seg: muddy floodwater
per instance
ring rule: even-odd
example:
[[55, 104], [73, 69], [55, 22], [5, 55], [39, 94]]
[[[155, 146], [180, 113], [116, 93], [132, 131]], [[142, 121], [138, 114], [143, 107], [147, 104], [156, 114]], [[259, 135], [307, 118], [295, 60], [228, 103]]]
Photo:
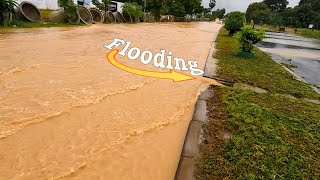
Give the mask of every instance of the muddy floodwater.
[[[149, 180], [173, 180], [179, 160], [184, 138], [196, 98], [203, 84], [200, 80], [196, 80], [174, 83], [170, 80], [157, 79], [134, 75], [116, 68], [107, 62], [105, 58], [108, 51], [104, 46], [111, 43], [115, 37], [132, 42], [132, 46], [157, 53], [162, 49], [172, 51], [174, 56], [190, 60], [198, 60], [200, 69], [204, 68], [205, 62], [214, 37], [221, 26], [213, 23], [157, 23], [153, 24], [136, 24], [96, 25], [88, 27], [49, 28], [0, 30], [0, 179], [107, 179], [126, 180], [130, 179]], [[169, 71], [166, 69], [157, 69], [151, 65], [145, 65], [138, 61], [133, 61], [117, 55], [118, 61], [128, 66], [141, 69], [157, 71]]]

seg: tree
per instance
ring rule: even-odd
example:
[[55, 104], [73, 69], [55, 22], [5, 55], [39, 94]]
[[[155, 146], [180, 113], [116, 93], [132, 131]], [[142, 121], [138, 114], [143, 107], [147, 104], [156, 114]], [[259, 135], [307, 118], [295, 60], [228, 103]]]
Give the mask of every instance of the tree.
[[262, 41], [265, 37], [265, 33], [264, 29], [256, 30], [253, 29], [253, 24], [249, 25], [245, 25], [245, 26], [241, 28], [241, 30], [238, 36], [237, 37], [241, 45], [241, 49], [240, 50], [244, 52], [252, 52], [252, 50], [254, 47], [253, 45], [258, 43]]
[[6, 17], [7, 19], [10, 15], [11, 14], [15, 13], [15, 8], [17, 5], [17, 3], [13, 0], [1, 0], [0, 3], [0, 25], [3, 26], [7, 25], [6, 22]]
[[158, 20], [160, 19], [160, 13], [163, 6], [165, 2], [162, 0], [149, 0], [148, 2], [147, 0], [147, 5], [146, 9], [154, 14], [154, 15], [157, 21]]
[[216, 0], [210, 0], [209, 5], [209, 6], [212, 10], [216, 5]]
[[143, 10], [142, 6], [138, 5], [138, 3], [134, 2], [133, 3], [127, 2], [123, 5], [123, 11], [127, 13], [132, 17], [137, 18], [139, 18], [143, 16]]
[[102, 2], [101, 2], [97, 0], [92, 0], [92, 3], [100, 10], [106, 12], [109, 10], [109, 5], [111, 2], [111, 0], [102, 0]]
[[252, 20], [258, 24], [268, 24], [270, 21], [271, 11], [269, 10], [270, 11], [256, 10], [258, 11], [253, 11], [255, 12], [251, 13], [250, 20]]
[[270, 18], [269, 18], [271, 14], [271, 10], [268, 7], [264, 2], [256, 2], [249, 5], [246, 11], [246, 18], [247, 22], [251, 21], [252, 20], [257, 23], [260, 24], [269, 23]]
[[226, 11], [223, 7], [223, 9], [217, 9], [217, 10], [212, 12], [213, 18], [213, 19], [220, 18], [218, 19], [223, 19]]
[[275, 12], [284, 12], [282, 11], [286, 10], [286, 8], [289, 3], [287, 0], [266, 0], [262, 1], [268, 6], [268, 8]]
[[76, 20], [78, 8], [74, 3], [73, 0], [58, 0], [58, 2], [59, 6], [63, 8], [64, 12], [64, 16], [65, 22], [70, 22], [70, 23], [74, 21], [75, 18]]
[[244, 25], [246, 21], [245, 18], [245, 14], [241, 12], [237, 11], [233, 12], [232, 12], [228, 14], [227, 13], [227, 17], [225, 23], [225, 27], [229, 32], [230, 35], [232, 35], [236, 33], [236, 32], [241, 30], [241, 29]]

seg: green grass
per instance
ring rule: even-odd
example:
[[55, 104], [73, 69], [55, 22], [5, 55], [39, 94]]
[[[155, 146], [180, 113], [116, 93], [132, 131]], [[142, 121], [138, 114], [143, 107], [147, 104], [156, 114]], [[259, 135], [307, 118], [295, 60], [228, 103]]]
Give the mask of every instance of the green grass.
[[[316, 39], [319, 40], [320, 40], [320, 30], [313, 30], [302, 28], [296, 28], [297, 31], [296, 34], [303, 37]], [[266, 30], [275, 31], [279, 31], [279, 26], [266, 25], [265, 28]], [[286, 31], [290, 33], [295, 33], [295, 30], [291, 28], [286, 27]]]
[[307, 84], [297, 80], [288, 72], [282, 67], [271, 59], [269, 55], [256, 48], [254, 49], [255, 57], [250, 59], [237, 56], [239, 48], [239, 44], [236, 39], [228, 35], [227, 31], [223, 28], [219, 34], [216, 47], [218, 51], [215, 56], [216, 59], [218, 59], [218, 65], [217, 72], [219, 77], [226, 80], [237, 82], [242, 82], [265, 89], [272, 93], [287, 94], [291, 95], [295, 97], [300, 98], [320, 99], [320, 95], [318, 94]]
[[40, 22], [34, 23], [36, 22], [32, 22], [17, 20], [13, 20], [10, 24], [9, 26], [1, 27], [0, 25], [0, 29], [4, 29], [19, 28], [33, 28], [50, 27], [62, 27], [79, 26], [83, 25], [85, 24], [77, 23], [72, 24], [70, 23], [57, 23], [49, 22], [49, 15], [53, 10], [44, 9], [40, 9], [40, 11], [42, 15], [42, 19]]
[[[210, 87], [215, 89], [215, 96], [207, 100], [209, 107], [209, 123], [205, 125], [204, 129], [207, 142], [201, 146], [201, 154], [197, 160], [197, 168], [196, 175], [197, 179], [306, 179], [320, 179], [320, 105], [313, 104], [299, 99], [293, 99], [283, 96], [275, 94], [258, 94], [251, 91], [227, 88]], [[234, 134], [229, 141], [225, 143], [219, 136], [219, 131], [224, 130], [230, 131], [233, 128]], [[213, 107], [219, 107], [218, 111]]]
[[316, 39], [320, 40], [320, 30], [316, 30], [304, 29], [298, 29], [297, 34], [304, 37]]
[[[255, 48], [255, 58], [249, 59], [238, 57], [237, 52], [239, 45], [233, 37], [228, 36], [226, 30], [222, 28], [217, 40], [217, 51], [215, 57], [218, 61], [218, 77], [230, 81], [247, 83], [270, 91], [264, 94], [259, 94], [252, 91], [226, 87], [210, 86], [213, 96], [207, 99], [208, 121], [203, 127], [204, 137], [196, 163], [195, 177], [200, 180], [243, 179], [320, 179], [320, 105], [306, 101], [301, 98], [319, 99], [319, 94], [315, 93], [308, 85], [297, 80], [267, 55]], [[294, 95], [296, 99], [282, 94]], [[230, 139], [226, 138], [231, 135]]]

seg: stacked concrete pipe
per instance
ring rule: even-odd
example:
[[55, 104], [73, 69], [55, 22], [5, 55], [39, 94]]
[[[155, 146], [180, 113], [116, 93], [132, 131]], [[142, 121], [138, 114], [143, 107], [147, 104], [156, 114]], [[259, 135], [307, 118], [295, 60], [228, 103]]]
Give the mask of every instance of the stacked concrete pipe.
[[108, 11], [104, 13], [104, 22], [107, 23], [115, 23], [116, 21], [116, 20], [112, 12], [110, 11]]
[[9, 25], [11, 22], [13, 18], [13, 14], [11, 13], [8, 14], [8, 15], [4, 17], [4, 25]]
[[131, 15], [127, 14], [129, 13], [123, 12], [123, 16], [126, 22], [133, 22], [133, 17], [132, 19]]
[[87, 25], [91, 25], [93, 22], [93, 18], [91, 13], [87, 8], [83, 6], [79, 6], [78, 10], [80, 17], [80, 21]]
[[104, 21], [104, 16], [99, 9], [95, 8], [90, 8], [89, 10], [92, 15], [93, 21], [94, 24], [103, 23]]
[[156, 21], [154, 15], [153, 15], [150, 13], [145, 13], [144, 16], [144, 21], [147, 22], [155, 22]]
[[33, 22], [39, 22], [42, 18], [42, 16], [38, 8], [33, 4], [29, 2], [24, 1], [22, 2], [21, 2], [16, 10], [17, 15], [21, 17], [23, 19]]
[[[51, 12], [49, 15], [49, 20], [50, 22], [59, 23], [64, 23], [64, 10], [62, 9], [63, 10], [55, 11]], [[75, 19], [71, 20], [70, 19], [68, 20], [70, 24], [71, 23], [79, 23], [80, 21], [80, 16], [78, 12], [75, 15]]]
[[121, 22], [119, 23], [123, 22], [127, 22], [123, 16], [119, 11], [117, 11], [113, 13], [114, 16], [116, 20], [116, 22]]

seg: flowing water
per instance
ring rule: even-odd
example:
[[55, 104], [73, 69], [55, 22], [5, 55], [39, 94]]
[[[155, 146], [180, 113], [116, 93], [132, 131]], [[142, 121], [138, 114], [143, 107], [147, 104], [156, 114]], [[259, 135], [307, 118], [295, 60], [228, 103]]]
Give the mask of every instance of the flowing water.
[[[96, 25], [89, 27], [47, 28], [6, 30], [0, 30], [0, 179], [115, 179], [120, 180], [137, 179], [170, 180], [174, 178], [188, 124], [191, 117], [196, 98], [203, 83], [197, 80], [174, 83], [170, 80], [156, 79], [134, 75], [115, 68], [106, 61], [105, 56], [108, 50], [103, 46], [112, 42], [115, 37], [133, 42], [132, 46], [156, 53], [163, 49], [172, 51], [174, 56], [183, 58], [187, 60], [198, 60], [200, 69], [204, 68], [205, 62], [214, 37], [221, 25], [210, 23], [164, 23], [162, 24], [138, 24]], [[138, 61], [131, 61], [124, 57], [117, 56], [118, 60], [122, 63], [135, 68], [159, 71], [169, 71], [164, 69], [156, 69], [151, 65], [144, 65]]]

